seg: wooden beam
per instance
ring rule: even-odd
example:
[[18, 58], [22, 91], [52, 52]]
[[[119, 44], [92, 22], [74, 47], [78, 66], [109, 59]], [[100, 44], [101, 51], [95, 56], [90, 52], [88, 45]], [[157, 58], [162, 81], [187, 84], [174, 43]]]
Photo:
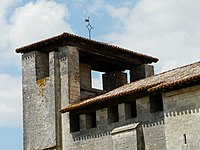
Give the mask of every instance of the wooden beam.
[[123, 56], [119, 54], [115, 54], [111, 52], [110, 53], [108, 49], [107, 52], [105, 50], [101, 49], [101, 51], [99, 50], [94, 49], [96, 48], [87, 47], [89, 48], [85, 47], [81, 46], [81, 48], [79, 45], [79, 50], [82, 52], [86, 52], [97, 56], [106, 58], [110, 60], [114, 60], [122, 63], [126, 63], [134, 65], [142, 64], [145, 62], [143, 62], [137, 58], [128, 58]]

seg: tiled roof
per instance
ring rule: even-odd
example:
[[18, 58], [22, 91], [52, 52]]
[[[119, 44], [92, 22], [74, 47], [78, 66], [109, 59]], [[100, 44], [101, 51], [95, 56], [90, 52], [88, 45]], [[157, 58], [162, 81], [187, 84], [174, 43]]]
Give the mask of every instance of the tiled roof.
[[158, 61], [158, 59], [153, 57], [135, 52], [132, 51], [127, 49], [121, 48], [120, 47], [97, 41], [88, 39], [83, 37], [68, 33], [63, 33], [63, 34], [49, 38], [26, 46], [16, 49], [16, 52], [19, 53], [25, 53], [36, 50], [42, 50], [47, 49], [50, 51], [54, 50], [54, 48], [63, 46], [68, 45], [84, 46], [92, 46], [97, 48], [95, 49], [99, 49], [100, 47], [105, 49], [109, 49], [108, 48], [114, 52], [112, 53], [121, 52], [122, 54], [125, 53], [128, 55], [131, 55], [135, 57], [138, 57], [142, 59], [146, 60], [147, 63], [156, 62]]
[[75, 104], [70, 105], [67, 107], [60, 110], [62, 113], [82, 108], [83, 109], [87, 106], [91, 106], [100, 102], [105, 102], [109, 100], [115, 100], [114, 98], [125, 95], [130, 94], [136, 94], [143, 91], [148, 93], [155, 92], [168, 91], [179, 88], [188, 86], [192, 84], [199, 84], [200, 82], [200, 62], [197, 62], [192, 64], [181, 67], [168, 71], [158, 74], [154, 76], [143, 79], [127, 84], [104, 94], [91, 98], [85, 100]]

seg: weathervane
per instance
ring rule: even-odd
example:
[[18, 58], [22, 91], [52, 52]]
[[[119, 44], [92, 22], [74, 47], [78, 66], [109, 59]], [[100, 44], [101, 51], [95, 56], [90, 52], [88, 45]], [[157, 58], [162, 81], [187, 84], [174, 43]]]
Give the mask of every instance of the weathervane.
[[86, 20], [85, 18], [85, 22], [89, 23], [86, 25], [86, 26], [89, 32], [89, 39], [91, 39], [91, 30], [94, 29], [91, 25], [90, 22], [90, 18], [89, 16]]

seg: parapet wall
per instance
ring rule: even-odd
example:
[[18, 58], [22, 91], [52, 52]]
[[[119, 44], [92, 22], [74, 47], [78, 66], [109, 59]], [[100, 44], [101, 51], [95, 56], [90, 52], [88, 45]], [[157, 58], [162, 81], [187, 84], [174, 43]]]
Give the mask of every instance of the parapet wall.
[[[121, 142], [125, 145], [129, 146], [135, 144], [136, 148], [140, 143], [137, 140], [136, 127], [133, 132], [126, 132], [127, 136], [131, 137], [134, 135], [133, 139], [136, 139], [136, 141], [130, 140], [123, 140], [122, 135], [111, 134], [114, 129], [122, 127], [131, 124], [140, 123], [142, 131], [143, 146], [145, 146], [145, 149], [152, 150], [158, 149], [162, 150], [166, 150], [165, 139], [165, 133], [164, 116], [162, 111], [157, 112], [153, 113], [150, 113], [150, 108], [149, 99], [148, 97], [136, 100], [137, 110], [137, 117], [129, 119], [126, 119], [125, 109], [125, 103], [119, 104], [118, 107], [119, 117], [119, 121], [114, 122], [109, 124], [108, 108], [101, 109], [96, 111], [96, 121], [97, 125], [93, 128], [87, 129], [86, 115], [84, 114], [80, 115], [80, 131], [77, 132], [65, 133], [65, 135], [72, 139], [66, 145], [66, 149], [70, 149], [89, 150], [87, 149], [94, 150], [103, 149], [108, 150], [113, 149], [117, 149], [118, 145], [117, 147], [116, 143]], [[144, 149], [144, 147], [141, 147], [137, 150]]]
[[166, 93], [165, 96], [164, 102], [165, 118], [165, 127], [166, 141], [167, 149], [172, 149], [181, 150], [185, 149], [196, 150], [200, 148], [200, 132], [199, 128], [200, 122], [200, 86], [198, 85], [174, 91]]
[[[134, 118], [126, 119], [126, 104], [123, 103], [118, 105], [119, 119], [118, 121], [109, 124], [109, 112], [108, 108], [101, 109], [96, 111], [96, 118], [97, 126], [93, 128], [87, 129], [86, 115], [84, 114], [80, 115], [80, 119], [81, 129], [77, 132], [69, 133], [72, 139], [68, 146], [72, 149], [77, 149], [84, 150], [89, 149], [93, 150], [100, 149], [118, 149], [117, 143], [122, 143], [127, 146], [138, 142], [136, 141], [123, 140], [125, 135], [130, 137], [133, 132], [125, 132], [125, 134], [111, 134], [114, 129], [118, 128], [122, 128], [127, 125], [138, 123], [141, 123], [142, 126], [145, 149], [150, 150], [160, 149], [158, 150], [174, 149], [178, 150], [187, 149], [194, 150], [199, 149], [200, 145], [200, 132], [199, 128], [200, 120], [200, 86], [197, 85], [170, 92], [163, 93], [162, 97], [163, 99], [163, 111], [153, 112], [150, 111], [150, 102], [149, 97], [142, 98], [136, 100], [137, 116]], [[127, 143], [132, 142], [134, 143]]]

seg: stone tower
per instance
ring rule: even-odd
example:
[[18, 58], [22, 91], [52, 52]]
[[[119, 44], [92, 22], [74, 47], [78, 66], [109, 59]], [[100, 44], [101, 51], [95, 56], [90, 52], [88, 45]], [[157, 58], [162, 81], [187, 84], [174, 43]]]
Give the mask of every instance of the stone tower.
[[[70, 122], [79, 122], [83, 121], [83, 117], [77, 120], [77, 112], [60, 114], [60, 110], [72, 104], [80, 102], [87, 98], [106, 92], [123, 85], [127, 83], [127, 74], [123, 72], [128, 69], [130, 72], [130, 82], [153, 75], [153, 67], [146, 64], [156, 62], [159, 60], [153, 57], [137, 53], [121, 48], [107, 44], [87, 39], [75, 35], [64, 33], [63, 34], [23, 47], [16, 50], [17, 53], [22, 53], [23, 103], [23, 116], [24, 138], [24, 150], [31, 150], [38, 149], [53, 150], [68, 149], [68, 147], [74, 140], [73, 135], [69, 133], [82, 130], [83, 126], [76, 126], [76, 124], [71, 125]], [[103, 90], [93, 89], [91, 83], [91, 71], [93, 70], [103, 72]], [[87, 117], [89, 123], [83, 125], [88, 129], [97, 125], [91, 120], [93, 108], [88, 108]]]

